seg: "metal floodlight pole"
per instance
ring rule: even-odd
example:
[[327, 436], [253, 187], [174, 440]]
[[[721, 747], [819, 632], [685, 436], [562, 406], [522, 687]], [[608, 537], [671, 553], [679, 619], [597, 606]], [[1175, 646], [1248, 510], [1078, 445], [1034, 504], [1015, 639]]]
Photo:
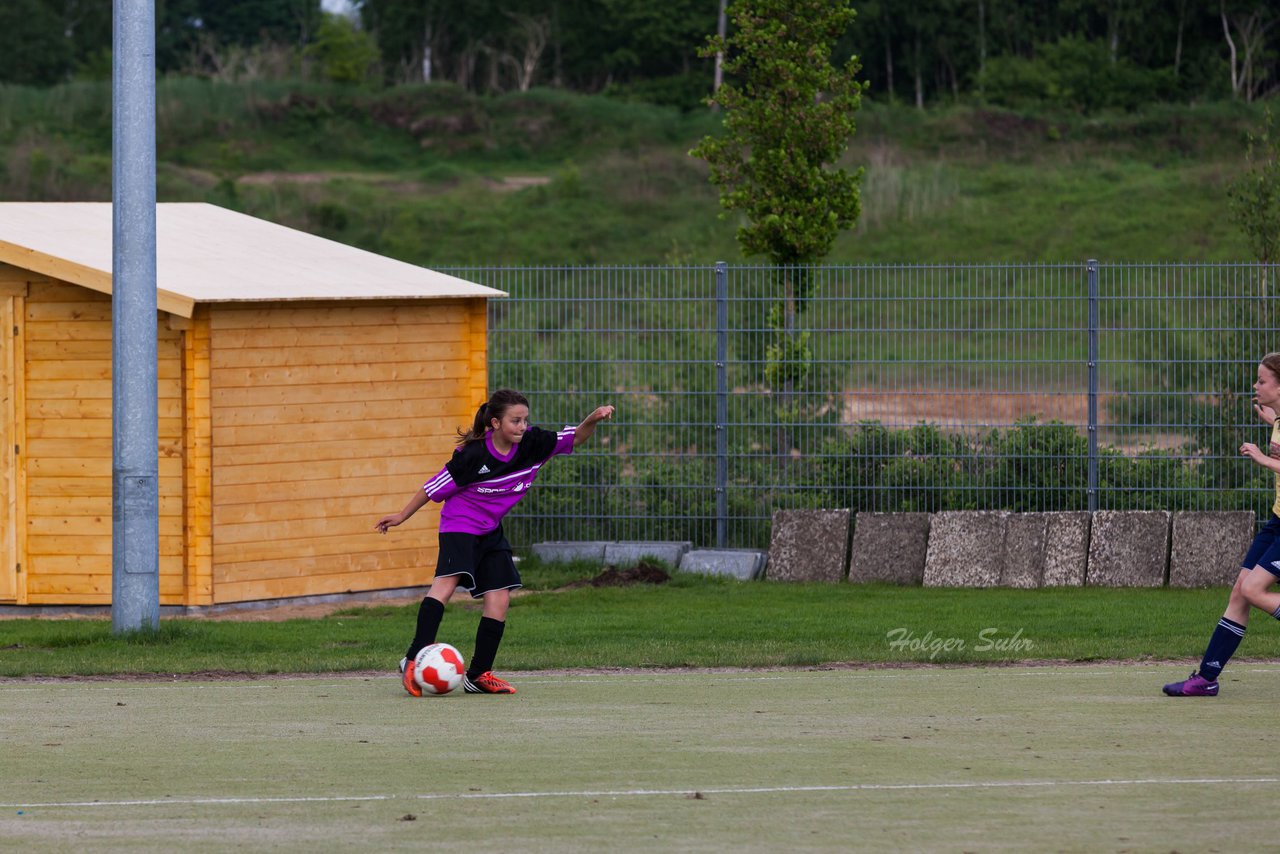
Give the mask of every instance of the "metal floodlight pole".
[[728, 514], [727, 494], [728, 454], [727, 432], [728, 412], [727, 348], [728, 338], [728, 297], [727, 266], [726, 262], [716, 262], [715, 267], [716, 297], [716, 346], [715, 377], [716, 393], [715, 416], [716, 466], [715, 504], [716, 510], [715, 542], [717, 548], [724, 548], [726, 543]]
[[114, 633], [159, 627], [157, 330], [155, 96], [155, 0], [113, 0], [113, 114], [112, 417], [113, 433], [112, 620]]

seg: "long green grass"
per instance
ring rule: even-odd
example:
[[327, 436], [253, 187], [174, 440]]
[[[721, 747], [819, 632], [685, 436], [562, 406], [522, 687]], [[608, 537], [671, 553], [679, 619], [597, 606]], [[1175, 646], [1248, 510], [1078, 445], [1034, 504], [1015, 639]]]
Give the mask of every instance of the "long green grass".
[[[583, 574], [583, 568], [551, 569], [531, 562], [523, 571], [534, 589], [514, 599], [500, 662], [501, 669], [819, 666], [840, 663], [879, 664], [1181, 659], [1198, 656], [1225, 603], [1225, 590], [1121, 589], [1080, 588], [1031, 590], [905, 588], [877, 585], [744, 582], [678, 573], [666, 584], [551, 589]], [[250, 674], [384, 670], [395, 665], [412, 633], [417, 606], [349, 607], [326, 618], [269, 622], [168, 618], [152, 633], [113, 635], [109, 620], [0, 620], [0, 676], [65, 676], [134, 673], [171, 674], [224, 671]], [[453, 600], [438, 637], [469, 655], [480, 610], [469, 600]], [[1249, 635], [1242, 657], [1280, 658], [1280, 635], [1267, 625]]]
[[[286, 82], [235, 85], [169, 78], [157, 86], [160, 201], [210, 201], [419, 264], [703, 263], [739, 260], [735, 217], [721, 218], [716, 191], [688, 149], [719, 126], [715, 115], [549, 90], [488, 98], [437, 85], [380, 90]], [[964, 106], [926, 111], [868, 103], [843, 165], [865, 169], [862, 221], [832, 250], [831, 262], [1162, 260], [1247, 260], [1248, 248], [1227, 217], [1225, 185], [1243, 169], [1246, 132], [1261, 122], [1260, 108], [1239, 104], [1158, 105], [1137, 113], [1085, 118], [1068, 114], [1017, 113]], [[110, 191], [110, 101], [108, 84], [77, 83], [43, 90], [0, 85], [0, 192], [9, 200], [106, 200]]]

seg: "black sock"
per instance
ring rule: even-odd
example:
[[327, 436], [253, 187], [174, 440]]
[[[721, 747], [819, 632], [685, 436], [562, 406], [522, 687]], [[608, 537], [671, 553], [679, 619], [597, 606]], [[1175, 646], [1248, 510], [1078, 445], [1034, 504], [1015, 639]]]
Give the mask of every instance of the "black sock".
[[467, 671], [467, 676], [474, 679], [482, 674], [491, 670], [505, 629], [505, 622], [486, 617], [482, 617], [477, 628], [475, 650], [469, 667]]
[[422, 648], [435, 642], [437, 633], [444, 613], [444, 605], [438, 600], [428, 596], [423, 599], [418, 612], [415, 635], [406, 653], [406, 657], [412, 660]]
[[1223, 617], [1216, 626], [1204, 655], [1198, 673], [1207, 680], [1215, 681], [1238, 647], [1246, 631], [1246, 627]]

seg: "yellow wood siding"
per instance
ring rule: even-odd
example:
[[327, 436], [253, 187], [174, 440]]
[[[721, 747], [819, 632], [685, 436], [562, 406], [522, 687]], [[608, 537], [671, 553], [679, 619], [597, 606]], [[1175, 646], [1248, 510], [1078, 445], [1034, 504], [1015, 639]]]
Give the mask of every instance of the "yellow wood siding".
[[208, 306], [197, 306], [190, 321], [182, 325], [183, 333], [184, 460], [185, 530], [185, 605], [213, 605], [212, 488], [212, 427], [210, 413], [210, 344], [209, 311]]
[[490, 391], [487, 387], [488, 376], [487, 365], [487, 300], [475, 300], [470, 303], [471, 347], [470, 360], [471, 376], [469, 412], [474, 413], [482, 403], [488, 399]]
[[[32, 283], [25, 301], [21, 338], [25, 397], [18, 422], [25, 430], [15, 471], [25, 481], [15, 492], [24, 497], [26, 559], [23, 566], [28, 604], [109, 604], [111, 595], [112, 540], [111, 298], [64, 282]], [[184, 572], [182, 334], [158, 322], [160, 600], [163, 605], [183, 604]]]
[[16, 406], [17, 384], [21, 381], [15, 357], [16, 335], [15, 310], [21, 311], [22, 297], [13, 295], [0, 296], [0, 602], [17, 603], [20, 598], [25, 601], [25, 589], [20, 593], [18, 534], [21, 529], [16, 526], [17, 506], [15, 459]]
[[405, 525], [383, 536], [373, 530], [378, 517], [399, 510], [452, 453], [457, 429], [468, 422], [477, 404], [477, 350], [483, 351], [483, 299], [360, 303], [218, 304], [210, 308], [210, 412], [212, 432], [213, 596], [217, 603], [421, 585], [431, 580], [437, 549], [438, 507], [426, 507]]

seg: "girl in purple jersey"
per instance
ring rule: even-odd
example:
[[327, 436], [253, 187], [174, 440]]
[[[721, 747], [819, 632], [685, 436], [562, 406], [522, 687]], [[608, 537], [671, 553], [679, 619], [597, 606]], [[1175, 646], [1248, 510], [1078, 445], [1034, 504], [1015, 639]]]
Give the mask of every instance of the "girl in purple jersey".
[[530, 425], [528, 400], [517, 391], [506, 389], [497, 391], [478, 410], [470, 430], [460, 433], [460, 443], [442, 470], [427, 481], [401, 512], [381, 518], [375, 527], [381, 533], [404, 522], [430, 501], [443, 502], [439, 533], [439, 556], [434, 580], [419, 609], [415, 634], [401, 665], [404, 687], [412, 696], [422, 696], [414, 675], [414, 658], [422, 648], [433, 643], [446, 606], [455, 589], [461, 588], [484, 602], [472, 658], [462, 684], [466, 693], [515, 694], [515, 688], [492, 673], [492, 666], [503, 635], [511, 591], [522, 585], [500, 520], [527, 494], [541, 467], [555, 455], [568, 454], [593, 435], [597, 423], [613, 416], [612, 405], [599, 406], [578, 425], [553, 432]]

